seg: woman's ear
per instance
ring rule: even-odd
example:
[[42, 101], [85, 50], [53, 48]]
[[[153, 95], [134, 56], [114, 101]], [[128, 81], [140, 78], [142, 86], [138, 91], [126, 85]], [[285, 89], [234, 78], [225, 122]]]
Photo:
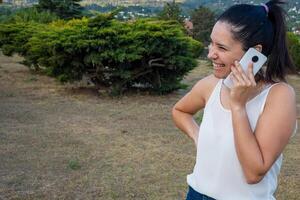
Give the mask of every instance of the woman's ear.
[[253, 47], [253, 49], [254, 47], [257, 51], [262, 52], [262, 45], [259, 44]]

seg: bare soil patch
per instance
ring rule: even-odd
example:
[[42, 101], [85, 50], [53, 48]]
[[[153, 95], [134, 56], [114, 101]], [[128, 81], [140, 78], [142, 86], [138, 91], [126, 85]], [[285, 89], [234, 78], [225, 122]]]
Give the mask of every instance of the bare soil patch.
[[[0, 54], [0, 199], [140, 199], [184, 199], [187, 187], [186, 182], [186, 175], [192, 171], [195, 160], [195, 150], [192, 142], [175, 128], [171, 119], [171, 109], [174, 104], [187, 90], [182, 90], [166, 96], [153, 96], [142, 94], [126, 94], [120, 98], [112, 98], [98, 93], [93, 90], [77, 88], [70, 85], [62, 85], [52, 78], [32, 73], [24, 66], [17, 63], [22, 60], [19, 56], [9, 57]], [[277, 195], [278, 200], [294, 200], [299, 199], [300, 173], [300, 135], [296, 134], [284, 152], [285, 156], [281, 173]], [[210, 72], [206, 62], [201, 61], [199, 65], [184, 81], [191, 86], [198, 80]], [[290, 80], [297, 93], [297, 101], [300, 102], [300, 77], [291, 75]]]

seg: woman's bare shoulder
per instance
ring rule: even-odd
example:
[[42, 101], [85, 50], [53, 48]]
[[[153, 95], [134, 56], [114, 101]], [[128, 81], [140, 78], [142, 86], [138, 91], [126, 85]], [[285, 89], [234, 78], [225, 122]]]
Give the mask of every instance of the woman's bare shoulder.
[[270, 90], [266, 102], [266, 107], [271, 107], [271, 110], [276, 109], [280, 109], [285, 108], [286, 110], [290, 109], [294, 109], [294, 108], [296, 104], [296, 96], [294, 88], [290, 85], [284, 82], [280, 82], [275, 84], [274, 84]]
[[212, 75], [205, 77], [197, 82], [189, 92], [175, 104], [174, 108], [175, 108], [182, 111], [187, 113], [194, 114], [201, 109], [205, 107], [207, 101], [210, 95], [217, 83], [219, 79], [216, 78]]
[[294, 99], [295, 97], [295, 91], [293, 87], [287, 83], [283, 82], [278, 82], [280, 83], [275, 83], [270, 90], [269, 99], [273, 99], [281, 97], [283, 99], [291, 98]]
[[200, 94], [204, 95], [205, 100], [206, 98], [207, 100], [213, 90], [220, 79], [216, 78], [213, 74], [208, 76], [207, 76], [198, 81], [194, 86], [192, 90], [193, 92], [198, 93], [202, 93]]

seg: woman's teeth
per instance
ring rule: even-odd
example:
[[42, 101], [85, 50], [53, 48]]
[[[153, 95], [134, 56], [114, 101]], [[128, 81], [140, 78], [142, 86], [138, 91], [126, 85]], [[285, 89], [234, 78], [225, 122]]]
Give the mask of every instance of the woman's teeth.
[[214, 67], [224, 67], [226, 65], [222, 64], [219, 64], [213, 63]]

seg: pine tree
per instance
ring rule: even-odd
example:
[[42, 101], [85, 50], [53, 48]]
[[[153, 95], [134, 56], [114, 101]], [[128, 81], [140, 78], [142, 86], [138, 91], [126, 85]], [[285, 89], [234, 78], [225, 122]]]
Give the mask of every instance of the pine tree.
[[164, 20], [176, 20], [182, 24], [184, 19], [181, 15], [182, 11], [180, 7], [180, 4], [176, 3], [175, 0], [172, 1], [174, 2], [170, 3], [166, 3], [163, 9], [159, 14], [159, 18], [163, 19]]
[[64, 19], [77, 18], [81, 17], [82, 15], [81, 13], [83, 8], [81, 7], [79, 3], [82, 0], [39, 0], [39, 3], [37, 7], [41, 10], [48, 11], [52, 12], [58, 15], [59, 17]]
[[191, 17], [191, 20], [193, 24], [192, 34], [193, 38], [204, 43], [204, 44], [208, 44], [210, 40], [210, 34], [215, 22], [215, 14], [208, 8], [201, 6], [199, 8], [194, 10]]

